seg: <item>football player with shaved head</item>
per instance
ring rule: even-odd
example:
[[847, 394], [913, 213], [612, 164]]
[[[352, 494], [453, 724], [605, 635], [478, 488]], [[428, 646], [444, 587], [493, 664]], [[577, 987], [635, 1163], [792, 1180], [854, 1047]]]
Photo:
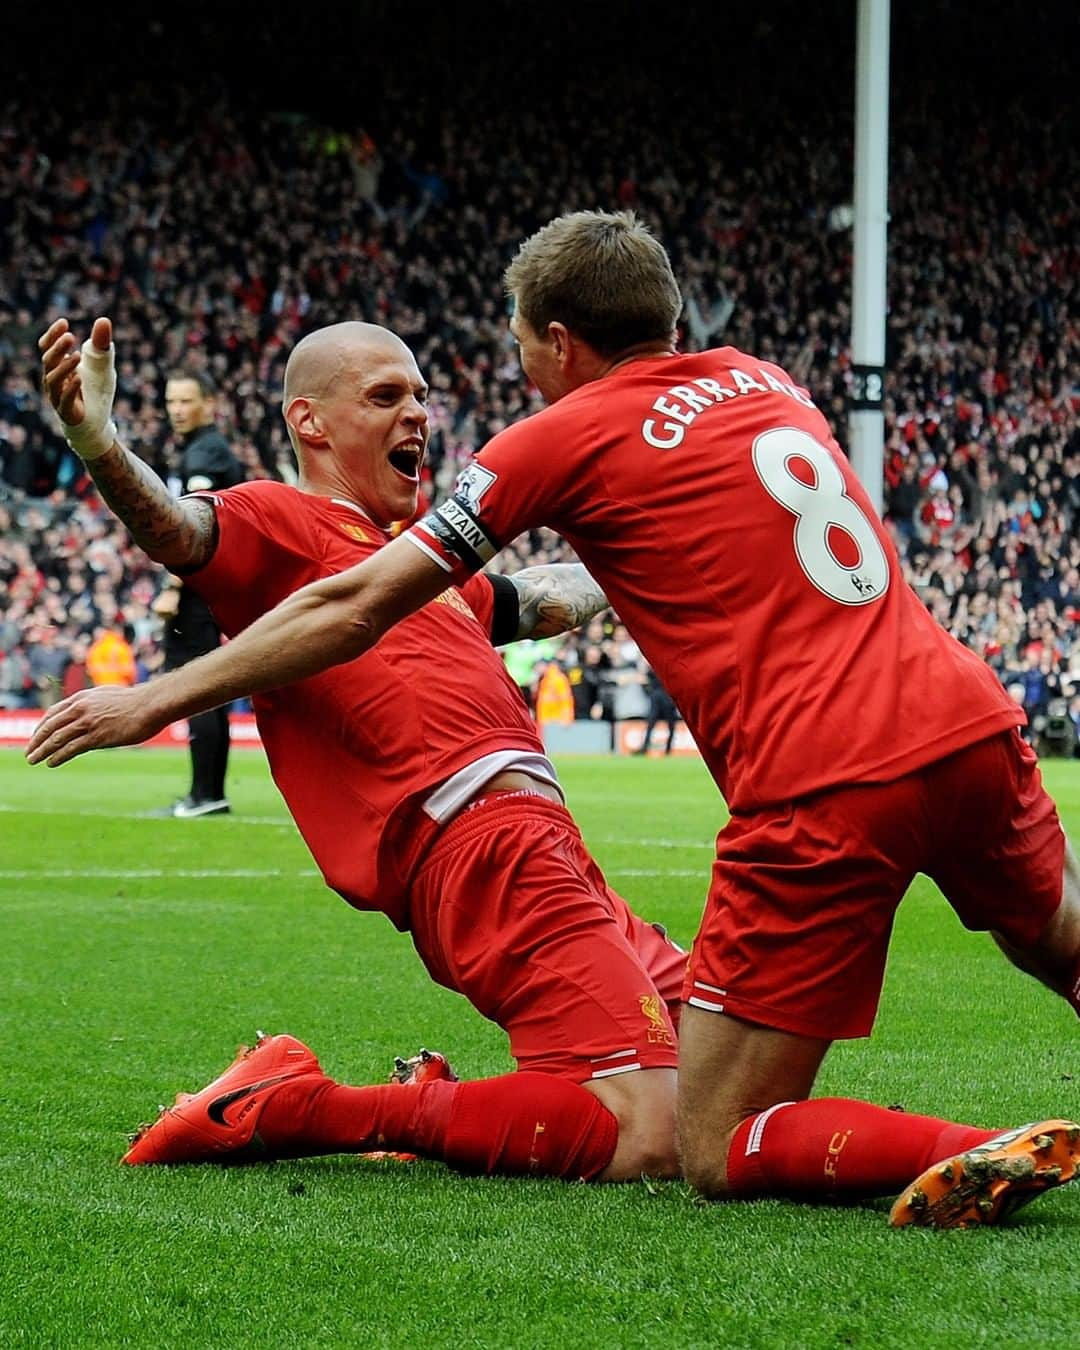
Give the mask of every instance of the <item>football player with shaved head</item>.
[[523, 530], [546, 524], [562, 533], [588, 566], [680, 709], [732, 814], [718, 839], [709, 895], [686, 977], [680, 1039], [679, 1136], [684, 1175], [708, 1198], [784, 1195], [815, 1200], [898, 1193], [892, 1222], [955, 1226], [995, 1221], [1047, 1188], [1073, 1179], [1080, 1166], [1080, 1125], [1057, 1118], [1003, 1133], [843, 1098], [809, 1097], [831, 1041], [871, 1032], [895, 909], [918, 871], [933, 877], [968, 928], [991, 931], [1012, 960], [1080, 1009], [1080, 880], [1059, 819], [1017, 725], [1025, 719], [989, 670], [938, 626], [905, 583], [893, 544], [811, 396], [776, 365], [730, 347], [680, 355], [675, 338], [682, 297], [663, 246], [630, 213], [577, 212], [554, 220], [525, 242], [505, 273], [523, 369], [550, 406], [492, 438], [449, 499], [364, 564], [299, 592], [227, 648], [145, 690], [82, 694], [46, 715], [29, 754], [56, 763], [93, 747], [141, 740], [175, 717], [354, 660], [414, 609], [472, 574]]
[[[678, 1009], [685, 954], [656, 926], [642, 922], [607, 885], [567, 811], [554, 767], [493, 644], [564, 631], [606, 608], [605, 597], [579, 564], [530, 568], [513, 578], [479, 575], [411, 616], [361, 659], [253, 700], [273, 776], [329, 885], [357, 908], [380, 910], [410, 935], [428, 972], [506, 1030], [520, 1071], [488, 1080], [458, 1082], [438, 1055], [409, 1063], [388, 1086], [348, 1087], [327, 1079], [310, 1049], [288, 1035], [265, 1037], [202, 1092], [181, 1099], [136, 1139], [125, 1161], [154, 1163], [391, 1150], [437, 1158], [460, 1170], [617, 1181], [677, 1174], [674, 1138], [676, 1035], [669, 1009]], [[232, 638], [299, 588], [353, 567], [388, 545], [390, 525], [413, 515], [428, 436], [427, 386], [408, 347], [384, 327], [350, 321], [311, 333], [296, 346], [286, 366], [283, 411], [300, 469], [299, 487], [261, 481], [173, 500], [147, 468], [118, 441], [109, 414], [114, 361], [109, 320], [99, 318], [81, 351], [64, 319], [42, 337], [45, 388], [106, 501], [144, 549], [206, 599], [223, 631]]]

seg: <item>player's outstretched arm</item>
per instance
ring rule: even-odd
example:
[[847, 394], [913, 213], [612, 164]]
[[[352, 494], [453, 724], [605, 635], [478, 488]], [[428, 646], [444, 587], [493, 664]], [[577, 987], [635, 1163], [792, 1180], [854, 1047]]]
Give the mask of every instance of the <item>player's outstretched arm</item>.
[[44, 390], [60, 419], [69, 444], [84, 461], [103, 499], [148, 556], [172, 569], [193, 570], [206, 564], [212, 555], [216, 538], [213, 506], [205, 500], [174, 500], [159, 477], [141, 460], [120, 443], [111, 417], [116, 381], [111, 321], [105, 317], [95, 320], [90, 339], [80, 349], [66, 319], [60, 318], [40, 337]]
[[56, 767], [89, 750], [139, 743], [179, 718], [190, 717], [241, 697], [299, 681], [364, 654], [386, 630], [448, 588], [452, 578], [402, 536], [356, 567], [298, 590], [223, 646], [169, 674], [130, 689], [100, 688], [78, 693], [49, 709], [36, 727], [26, 752], [28, 761]]
[[609, 602], [600, 587], [581, 563], [540, 565], [522, 570], [506, 578], [514, 585], [519, 597], [519, 625], [514, 640], [557, 636], [580, 626], [609, 607]]

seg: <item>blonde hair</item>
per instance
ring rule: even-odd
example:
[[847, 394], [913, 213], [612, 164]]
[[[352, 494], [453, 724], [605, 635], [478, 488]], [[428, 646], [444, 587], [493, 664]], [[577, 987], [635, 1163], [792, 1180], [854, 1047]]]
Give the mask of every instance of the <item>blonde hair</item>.
[[552, 321], [558, 321], [604, 356], [609, 356], [646, 342], [671, 339], [683, 302], [666, 251], [647, 226], [631, 212], [608, 213], [584, 210], [556, 218], [524, 242], [504, 274], [504, 285], [524, 319], [541, 335]]

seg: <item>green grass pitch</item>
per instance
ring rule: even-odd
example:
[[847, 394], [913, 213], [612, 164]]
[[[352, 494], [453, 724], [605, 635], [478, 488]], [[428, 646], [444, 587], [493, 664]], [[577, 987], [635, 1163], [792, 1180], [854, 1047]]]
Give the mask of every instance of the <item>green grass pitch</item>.
[[[170, 752], [111, 752], [54, 772], [26, 767], [17, 751], [0, 752], [0, 1001], [3, 1053], [0, 1104], [0, 1345], [557, 1347], [1080, 1346], [1080, 1185], [1045, 1197], [1005, 1229], [945, 1234], [888, 1229], [885, 1202], [845, 1209], [773, 1202], [700, 1207], [681, 1184], [593, 1188], [551, 1182], [463, 1179], [434, 1164], [394, 1165], [339, 1158], [243, 1168], [120, 1169], [126, 1133], [181, 1088], [200, 1088], [258, 1028], [291, 1031], [312, 1044], [328, 1072], [349, 1082], [384, 1081], [394, 1055], [429, 1045], [447, 1051], [463, 1076], [491, 1075], [511, 1068], [501, 1033], [425, 976], [407, 941], [378, 916], [357, 914], [324, 889], [258, 754], [233, 754], [233, 817], [189, 822], [138, 818], [185, 788], [186, 756]], [[1080, 1111], [1080, 1039], [1075, 1018], [1061, 1001], [1008, 967], [987, 938], [965, 932], [929, 883], [917, 884], [901, 909], [879, 1023], [872, 1040], [835, 1047], [817, 1089], [996, 1126]], [[576, 816], [616, 887], [686, 944], [695, 930], [721, 806], [697, 761], [566, 760], [561, 766]], [[1080, 764], [1049, 762], [1045, 774], [1072, 834], [1080, 832]]]

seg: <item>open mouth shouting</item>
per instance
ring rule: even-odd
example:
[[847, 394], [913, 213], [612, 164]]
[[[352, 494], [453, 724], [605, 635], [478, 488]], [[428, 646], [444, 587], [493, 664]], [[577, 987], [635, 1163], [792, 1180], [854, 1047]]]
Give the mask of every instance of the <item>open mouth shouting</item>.
[[419, 438], [410, 438], [393, 447], [389, 453], [388, 460], [395, 472], [414, 485], [418, 483], [424, 451], [424, 441]]

